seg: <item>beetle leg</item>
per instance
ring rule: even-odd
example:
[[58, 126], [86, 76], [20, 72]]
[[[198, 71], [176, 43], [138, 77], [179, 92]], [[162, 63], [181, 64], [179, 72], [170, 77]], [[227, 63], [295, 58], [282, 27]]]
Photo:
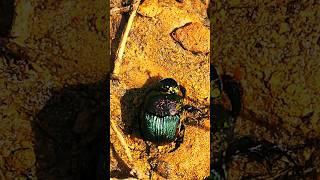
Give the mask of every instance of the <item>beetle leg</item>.
[[178, 149], [183, 142], [184, 140], [185, 128], [184, 124], [181, 124], [179, 129], [179, 133], [177, 139], [175, 141], [175, 145], [174, 149], [170, 150], [169, 153], [173, 152]]
[[188, 117], [187, 119], [186, 117], [185, 123], [188, 125], [199, 125], [200, 123], [200, 121], [198, 119], [190, 117]]
[[181, 85], [179, 85], [179, 88], [182, 94], [182, 97], [185, 98], [186, 96], [186, 89]]
[[241, 84], [233, 79], [232, 77], [228, 75], [224, 75], [222, 78], [223, 82], [223, 87], [224, 87], [223, 91], [226, 93], [231, 103], [232, 108], [231, 112], [234, 117], [237, 117], [240, 113], [242, 109], [242, 101], [243, 90]]
[[184, 105], [183, 109], [188, 112], [192, 113], [197, 112], [201, 112], [201, 110], [200, 109], [190, 105]]
[[146, 145], [146, 153], [149, 157], [151, 150], [151, 145], [148, 141], [144, 141]]
[[205, 110], [202, 110], [210, 107], [208, 106], [202, 106], [202, 108], [198, 108], [191, 105], [184, 105], [183, 108], [184, 111], [191, 113], [199, 113], [201, 117], [205, 117], [204, 118], [206, 117], [206, 113], [202, 112]]
[[202, 112], [200, 109], [190, 105], [184, 105], [183, 110], [186, 112], [192, 113], [192, 115], [187, 118], [186, 117], [186, 121], [188, 124], [199, 125], [204, 119], [209, 117], [207, 113]]
[[189, 105], [184, 105], [183, 110], [187, 112], [195, 114], [196, 113], [197, 113], [199, 114], [195, 117], [199, 117], [196, 119], [200, 118], [201, 119], [209, 117], [206, 115], [208, 114], [203, 112], [203, 111], [196, 107]]

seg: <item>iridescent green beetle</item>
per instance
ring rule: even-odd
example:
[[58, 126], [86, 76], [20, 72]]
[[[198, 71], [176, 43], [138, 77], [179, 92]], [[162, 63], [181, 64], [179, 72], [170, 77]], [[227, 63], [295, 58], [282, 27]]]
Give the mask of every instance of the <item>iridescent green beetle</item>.
[[185, 128], [181, 121], [181, 115], [184, 109], [183, 101], [185, 97], [185, 89], [177, 83], [174, 79], [170, 78], [165, 79], [161, 80], [156, 88], [151, 89], [147, 94], [145, 98], [143, 106], [141, 111], [140, 124], [142, 134], [145, 140], [150, 141], [159, 145], [163, 145], [171, 142], [175, 142], [176, 146], [174, 150], [178, 148], [183, 141]]
[[[224, 154], [225, 154], [225, 149], [220, 147], [226, 147], [229, 141], [234, 135], [234, 125], [238, 115], [240, 114], [242, 107], [242, 89], [241, 84], [234, 79], [228, 75], [220, 75], [216, 68], [212, 64], [210, 67], [211, 74], [210, 75], [211, 90], [210, 107], [212, 117], [211, 122], [211, 129], [212, 137], [216, 137], [215, 142], [211, 142], [212, 144], [216, 143], [216, 147], [211, 146], [211, 175], [207, 179], [222, 180], [226, 179], [227, 175], [226, 170]], [[225, 104], [223, 100], [225, 100], [228, 99], [229, 103], [229, 107]]]

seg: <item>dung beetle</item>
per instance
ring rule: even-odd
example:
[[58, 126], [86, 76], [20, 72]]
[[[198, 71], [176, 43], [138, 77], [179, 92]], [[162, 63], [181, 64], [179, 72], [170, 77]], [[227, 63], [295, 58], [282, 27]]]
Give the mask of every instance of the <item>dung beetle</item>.
[[[211, 143], [216, 145], [211, 147], [211, 154], [214, 156], [211, 156], [211, 174], [207, 179], [226, 179], [226, 170], [224, 156], [226, 148], [228, 144], [234, 137], [234, 126], [237, 118], [241, 111], [242, 107], [242, 102], [241, 102], [243, 91], [241, 84], [228, 75], [220, 75], [216, 68], [212, 64], [210, 67], [210, 84], [211, 88], [210, 101], [210, 109], [213, 119], [211, 119]], [[230, 103], [229, 108], [222, 101], [228, 99]]]
[[[242, 108], [242, 104], [241, 99], [242, 101], [243, 90], [240, 83], [235, 80], [229, 75], [222, 75], [221, 77], [217, 70], [213, 65], [210, 70], [211, 72], [210, 76], [211, 96], [210, 94], [211, 104], [211, 108], [210, 108], [213, 119], [212, 120], [211, 127], [213, 132], [224, 131], [224, 134], [228, 134], [233, 132], [233, 126], [237, 118], [240, 113]], [[226, 108], [223, 104], [221, 100], [227, 97], [230, 102], [231, 109]]]
[[211, 98], [211, 102], [217, 104], [221, 99], [224, 92], [230, 101], [231, 105], [231, 109], [229, 112], [233, 118], [236, 118], [240, 113], [242, 107], [242, 103], [241, 101], [243, 93], [243, 90], [241, 84], [234, 79], [229, 75], [222, 75], [221, 77], [217, 69], [213, 66], [210, 67], [211, 75], [210, 73]]
[[186, 90], [173, 79], [171, 78], [166, 78], [160, 81], [159, 81], [158, 85], [148, 91], [145, 97], [144, 102], [142, 106], [140, 117], [140, 129], [144, 140], [152, 142], [158, 145], [163, 145], [171, 142], [175, 142], [175, 148], [171, 152], [177, 149], [183, 141], [185, 127], [181, 120], [181, 115], [185, 108], [183, 101], [185, 97]]

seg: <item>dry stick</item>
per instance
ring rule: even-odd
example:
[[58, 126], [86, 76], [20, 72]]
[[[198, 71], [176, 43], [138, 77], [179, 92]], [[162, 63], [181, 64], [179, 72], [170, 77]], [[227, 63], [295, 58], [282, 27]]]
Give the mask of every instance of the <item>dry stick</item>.
[[131, 165], [131, 170], [132, 170], [131, 172], [137, 175], [138, 179], [143, 179], [144, 175], [143, 177], [143, 174], [136, 168], [132, 159], [132, 156], [127, 144], [124, 138], [121, 134], [121, 133], [116, 126], [116, 125], [111, 119], [111, 126], [113, 130], [116, 134], [116, 135], [120, 142], [122, 146], [125, 150], [125, 152], [128, 158]]
[[111, 119], [111, 126], [113, 130], [116, 134], [116, 135], [118, 138], [122, 146], [124, 147], [125, 151], [126, 154], [131, 164], [132, 161], [132, 158], [131, 153], [125, 140], [121, 134], [121, 133], [117, 128], [114, 122]]
[[114, 64], [114, 68], [112, 76], [115, 77], [117, 77], [119, 73], [120, 69], [120, 65], [122, 64], [122, 60], [125, 48], [125, 44], [126, 44], [129, 33], [130, 30], [135, 16], [141, 0], [135, 0], [132, 6], [133, 6], [132, 11], [130, 15], [129, 19], [124, 32], [121, 39], [119, 47], [117, 53], [116, 59]]
[[115, 7], [110, 10], [110, 15], [113, 15], [117, 13], [129, 12], [131, 10], [132, 6], [130, 5], [131, 6], [121, 7]]

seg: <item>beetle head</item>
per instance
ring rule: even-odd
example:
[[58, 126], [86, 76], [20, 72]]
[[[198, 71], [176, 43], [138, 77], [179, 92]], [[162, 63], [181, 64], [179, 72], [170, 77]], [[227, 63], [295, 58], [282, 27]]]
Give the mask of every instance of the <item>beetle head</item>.
[[173, 79], [171, 78], [167, 78], [160, 81], [160, 91], [167, 94], [178, 94], [180, 90], [179, 84]]

